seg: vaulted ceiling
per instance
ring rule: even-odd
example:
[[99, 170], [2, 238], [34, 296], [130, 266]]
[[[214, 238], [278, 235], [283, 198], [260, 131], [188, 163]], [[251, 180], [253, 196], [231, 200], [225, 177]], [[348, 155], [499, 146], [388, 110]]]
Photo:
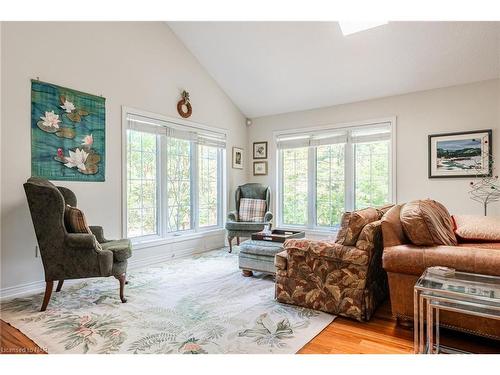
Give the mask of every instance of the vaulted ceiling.
[[212, 76], [246, 116], [251, 118], [287, 112], [303, 110], [351, 102], [496, 78], [500, 76], [500, 22], [390, 22], [386, 25], [346, 36], [342, 34], [338, 22], [168, 22], [169, 26]]

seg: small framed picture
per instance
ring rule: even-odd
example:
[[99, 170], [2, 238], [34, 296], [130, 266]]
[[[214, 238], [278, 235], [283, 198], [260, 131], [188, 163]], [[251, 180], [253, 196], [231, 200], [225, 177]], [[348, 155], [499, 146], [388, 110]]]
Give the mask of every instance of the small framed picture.
[[232, 168], [239, 169], [243, 169], [243, 149], [237, 147], [233, 147], [232, 150]]
[[253, 175], [256, 176], [263, 175], [267, 175], [268, 173], [268, 165], [267, 161], [257, 161], [253, 163]]
[[253, 145], [253, 158], [256, 159], [267, 159], [267, 153], [268, 145], [267, 141], [262, 141], [264, 142], [254, 142]]
[[492, 175], [492, 130], [472, 131], [429, 135], [428, 146], [429, 178], [476, 177], [484, 177]]

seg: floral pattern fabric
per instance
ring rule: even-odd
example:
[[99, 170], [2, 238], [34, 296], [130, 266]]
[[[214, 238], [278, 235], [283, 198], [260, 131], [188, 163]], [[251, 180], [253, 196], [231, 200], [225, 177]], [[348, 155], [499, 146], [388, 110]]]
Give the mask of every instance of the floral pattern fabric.
[[387, 297], [387, 277], [381, 262], [382, 251], [381, 230], [380, 221], [378, 220], [365, 226], [361, 232], [356, 246], [346, 246], [330, 242], [292, 239], [285, 242], [284, 247], [287, 252], [286, 257], [282, 254], [278, 254], [280, 259], [275, 262], [278, 268], [276, 279], [276, 292], [277, 300], [281, 302], [310, 308], [353, 318], [362, 321], [370, 319], [378, 304]]
[[126, 289], [127, 303], [122, 304], [117, 295], [117, 282], [112, 278], [101, 278], [64, 285], [61, 292], [54, 292], [46, 312], [39, 312], [43, 293], [1, 302], [0, 317], [23, 332], [50, 353], [163, 353], [186, 354], [223, 353], [295, 353], [330, 323], [334, 316], [305, 308], [280, 304], [274, 298], [274, 283], [272, 277], [257, 274], [251, 278], [243, 277], [238, 267], [238, 253], [228, 254], [226, 249], [189, 258], [170, 261], [154, 267], [131, 272], [128, 277], [129, 283]]

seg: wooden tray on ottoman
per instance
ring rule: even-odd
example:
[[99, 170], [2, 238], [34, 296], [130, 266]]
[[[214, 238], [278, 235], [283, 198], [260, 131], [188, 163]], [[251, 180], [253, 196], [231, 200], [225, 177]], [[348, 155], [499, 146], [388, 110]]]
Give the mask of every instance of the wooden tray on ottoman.
[[305, 232], [301, 231], [275, 229], [271, 231], [271, 234], [266, 234], [262, 232], [253, 233], [251, 237], [252, 240], [256, 240], [276, 242], [282, 243], [286, 241], [285, 240], [293, 238], [305, 238]]

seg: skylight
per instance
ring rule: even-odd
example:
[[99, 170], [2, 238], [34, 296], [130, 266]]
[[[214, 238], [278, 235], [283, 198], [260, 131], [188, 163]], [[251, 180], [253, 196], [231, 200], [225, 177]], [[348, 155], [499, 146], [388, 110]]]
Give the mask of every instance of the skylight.
[[339, 21], [340, 28], [344, 36], [345, 36], [370, 29], [387, 24], [389, 21]]

